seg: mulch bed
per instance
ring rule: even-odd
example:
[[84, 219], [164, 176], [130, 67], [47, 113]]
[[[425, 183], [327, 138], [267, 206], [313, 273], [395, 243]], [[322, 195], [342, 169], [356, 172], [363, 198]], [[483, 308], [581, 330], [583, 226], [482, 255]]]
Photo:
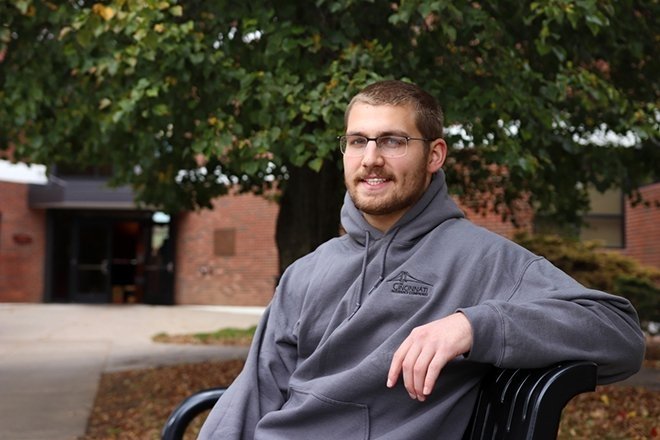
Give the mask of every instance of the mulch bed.
[[[87, 434], [79, 440], [106, 439], [139, 440], [160, 439], [161, 429], [172, 411], [181, 401], [193, 393], [202, 389], [221, 386], [228, 386], [238, 374], [244, 363], [243, 359], [223, 362], [208, 362], [102, 374], [93, 409], [88, 421]], [[201, 423], [190, 427], [190, 437], [186, 432], [186, 438], [194, 439]]]
[[[225, 362], [210, 362], [104, 374], [100, 382], [95, 404], [88, 423], [87, 434], [79, 440], [106, 439], [137, 440], [159, 439], [162, 426], [173, 409], [185, 398], [196, 391], [205, 388], [229, 385], [240, 371], [243, 364], [242, 359]], [[660, 391], [636, 387], [610, 385], [598, 387], [596, 392], [579, 395], [570, 402], [564, 410], [558, 439], [660, 439]], [[186, 439], [195, 439], [202, 420], [194, 424], [186, 435]], [[660, 361], [646, 361], [646, 368], [660, 368]]]

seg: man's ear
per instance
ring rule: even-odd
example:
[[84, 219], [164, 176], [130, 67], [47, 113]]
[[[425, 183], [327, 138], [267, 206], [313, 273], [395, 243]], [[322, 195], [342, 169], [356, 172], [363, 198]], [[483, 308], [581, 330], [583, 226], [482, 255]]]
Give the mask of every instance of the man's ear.
[[447, 154], [447, 144], [441, 137], [432, 141], [430, 148], [427, 169], [428, 173], [434, 173], [438, 171], [443, 165], [445, 161]]

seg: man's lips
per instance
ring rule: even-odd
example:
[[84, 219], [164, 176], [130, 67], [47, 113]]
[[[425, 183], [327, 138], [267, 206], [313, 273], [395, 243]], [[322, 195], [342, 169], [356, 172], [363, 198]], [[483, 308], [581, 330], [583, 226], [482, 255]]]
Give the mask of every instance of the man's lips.
[[371, 188], [377, 188], [393, 180], [392, 178], [384, 176], [368, 176], [364, 177], [359, 177], [356, 179], [356, 183], [365, 185]]
[[368, 178], [364, 179], [360, 179], [367, 184], [372, 186], [379, 185], [386, 182], [389, 179], [381, 178]]

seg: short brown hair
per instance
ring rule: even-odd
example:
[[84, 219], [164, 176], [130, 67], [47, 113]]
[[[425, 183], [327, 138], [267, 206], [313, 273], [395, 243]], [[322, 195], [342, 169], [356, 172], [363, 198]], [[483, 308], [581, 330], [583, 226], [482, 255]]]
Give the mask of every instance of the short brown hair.
[[370, 105], [387, 105], [398, 106], [411, 105], [415, 112], [415, 119], [417, 127], [423, 137], [432, 140], [443, 137], [443, 110], [436, 99], [417, 85], [397, 80], [385, 80], [370, 84], [353, 97], [346, 110], [344, 120], [346, 125], [353, 105], [358, 102]]

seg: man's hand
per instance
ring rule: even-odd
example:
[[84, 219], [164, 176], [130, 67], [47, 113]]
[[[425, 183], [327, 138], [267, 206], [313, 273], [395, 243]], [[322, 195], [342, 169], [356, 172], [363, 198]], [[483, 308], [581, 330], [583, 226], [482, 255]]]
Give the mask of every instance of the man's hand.
[[401, 372], [403, 375], [404, 385], [411, 398], [423, 401], [431, 394], [441, 370], [452, 359], [469, 351], [472, 346], [472, 328], [467, 318], [459, 312], [449, 316], [415, 328], [411, 332], [394, 354], [388, 375], [387, 386], [392, 388], [396, 383]]

